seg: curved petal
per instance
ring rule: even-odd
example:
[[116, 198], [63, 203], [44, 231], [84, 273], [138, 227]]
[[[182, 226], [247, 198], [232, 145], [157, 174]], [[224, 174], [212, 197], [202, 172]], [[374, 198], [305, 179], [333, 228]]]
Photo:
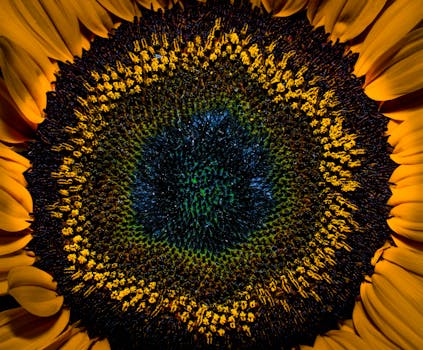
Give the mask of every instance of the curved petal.
[[311, 23], [314, 27], [324, 26], [326, 32], [330, 32], [332, 30], [335, 23], [342, 10], [346, 4], [347, 0], [323, 0], [319, 6], [313, 19]]
[[378, 101], [389, 100], [399, 97], [406, 94], [411, 93], [423, 88], [423, 41], [422, 44], [422, 50], [415, 52], [393, 64], [382, 73], [364, 88], [365, 93], [371, 98]]
[[417, 28], [406, 35], [403, 40], [401, 40], [383, 55], [366, 74], [365, 86], [371, 82], [388, 68], [395, 64], [420, 51], [423, 51], [423, 28]]
[[392, 174], [390, 178], [390, 182], [395, 184], [394, 187], [396, 188], [400, 188], [409, 186], [416, 185], [423, 183], [423, 181], [420, 181], [423, 174], [423, 164], [417, 164], [415, 165], [401, 165], [396, 168]]
[[266, 0], [262, 0], [262, 3], [268, 13], [272, 12], [274, 16], [281, 17], [286, 17], [296, 13], [303, 9], [307, 5], [308, 0], [272, 0], [274, 1]]
[[19, 182], [4, 171], [0, 171], [0, 190], [7, 192], [11, 196], [29, 213], [33, 212], [33, 205], [32, 198], [29, 192], [26, 187]]
[[30, 167], [30, 163], [28, 159], [21, 155], [15, 152], [12, 147], [9, 147], [0, 142], [0, 159], [2, 159], [8, 161], [14, 162], [23, 166], [27, 169]]
[[26, 117], [22, 114], [10, 95], [5, 83], [3, 79], [0, 78], [0, 141], [11, 143], [22, 143], [28, 141], [33, 137], [36, 124], [27, 121]]
[[357, 76], [361, 76], [367, 73], [371, 68], [375, 62], [398, 42], [422, 20], [423, 16], [423, 7], [420, 1], [398, 0], [392, 3], [382, 14], [377, 20], [366, 37], [361, 48], [359, 57], [356, 63], [354, 72]]
[[383, 114], [389, 118], [396, 120], [406, 120], [419, 119], [423, 113], [423, 106], [421, 105], [413, 108], [409, 108], [409, 109], [405, 108], [396, 110], [395, 111], [383, 112]]
[[63, 296], [59, 296], [56, 292], [46, 288], [37, 286], [25, 286], [11, 287], [9, 284], [9, 289], [8, 293], [15, 298], [18, 303], [29, 312], [34, 315], [42, 317], [46, 317], [51, 316], [55, 314], [61, 309], [64, 300]]
[[8, 277], [9, 288], [13, 288], [25, 286], [36, 286], [51, 290], [56, 290], [57, 283], [53, 281], [53, 277], [48, 273], [33, 266], [19, 266], [10, 270]]
[[94, 0], [86, 0], [78, 2], [63, 0], [61, 0], [61, 4], [67, 13], [73, 12], [82, 24], [89, 30], [94, 34], [101, 37], [108, 38], [109, 32], [113, 27], [113, 22], [108, 12], [99, 4]]
[[[420, 251], [406, 248], [402, 247], [392, 247], [383, 252], [383, 257], [384, 259], [403, 268], [404, 269], [417, 275], [423, 277], [423, 256]], [[415, 292], [422, 294], [422, 290]]]
[[31, 54], [35, 61], [43, 68], [44, 72], [50, 81], [54, 81], [54, 72], [57, 71], [57, 64], [49, 60], [48, 57], [55, 59], [66, 58], [65, 56], [61, 57], [60, 55], [52, 55], [49, 46], [45, 41], [45, 38], [34, 32], [28, 24], [22, 17], [22, 15], [17, 7], [17, 2], [14, 0], [3, 0], [1, 4], [2, 6], [2, 11], [0, 11], [0, 37], [4, 36]]
[[0, 348], [4, 350], [14, 350], [18, 349], [23, 350], [38, 349], [42, 349], [49, 345], [65, 328], [69, 321], [70, 314], [68, 310], [63, 310], [53, 317], [40, 318], [30, 314], [22, 308], [17, 308], [5, 311], [0, 313]]
[[97, 0], [98, 4], [99, 3], [110, 12], [119, 17], [123, 19], [131, 22], [134, 20], [134, 16], [138, 15], [138, 11], [137, 7], [132, 0], [123, 0], [119, 1], [107, 0]]
[[414, 202], [423, 202], [423, 183], [418, 184], [400, 188], [392, 188], [392, 195], [388, 201], [388, 205], [394, 206], [405, 203]]
[[[398, 317], [398, 315], [395, 309], [399, 309], [397, 304], [391, 305], [391, 298], [376, 292], [376, 282], [372, 283], [363, 283], [361, 286], [360, 295], [366, 312], [371, 320], [379, 330], [401, 349], [414, 349], [415, 348], [416, 341], [421, 344], [421, 342], [419, 338], [408, 325], [411, 322], [404, 323], [403, 319]], [[393, 294], [393, 288], [385, 293]], [[375, 275], [374, 279], [380, 284], [379, 280]], [[379, 287], [377, 292], [380, 292]], [[401, 310], [403, 306], [401, 305]]]
[[408, 138], [413, 135], [414, 135], [419, 132], [423, 127], [423, 119], [421, 118], [414, 118], [416, 119], [407, 120], [402, 122], [395, 128], [395, 132], [392, 133], [388, 139], [388, 142], [393, 146], [397, 146], [404, 138]]
[[0, 272], [8, 272], [13, 268], [18, 266], [31, 265], [35, 262], [35, 256], [36, 255], [31, 252], [25, 251], [21, 251], [16, 253], [8, 255], [2, 256], [0, 256]]
[[387, 223], [390, 228], [395, 232], [400, 235], [412, 240], [420, 242], [423, 242], [423, 223], [405, 219], [400, 217], [394, 217], [387, 219]]
[[32, 235], [28, 233], [29, 234], [21, 235], [1, 235], [0, 233], [0, 255], [6, 255], [14, 253], [20, 250], [25, 248], [27, 245], [32, 239]]
[[42, 69], [29, 53], [22, 48], [5, 38], [0, 38], [0, 64], [6, 85], [11, 96], [19, 108], [29, 121], [33, 123], [38, 124], [44, 120], [42, 112], [46, 105], [46, 92], [51, 89], [50, 81]]
[[300, 346], [300, 349], [304, 350], [311, 349], [322, 349], [357, 350], [361, 350], [366, 348], [366, 343], [352, 330], [342, 330], [332, 330], [325, 334], [326, 335], [318, 336], [317, 337], [313, 347], [304, 346]]
[[370, 1], [366, 0], [348, 0], [338, 17], [331, 32], [332, 37], [341, 41], [339, 42], [345, 42], [354, 39], [359, 35], [373, 22], [384, 6], [387, 0], [374, 0]]
[[29, 227], [32, 219], [29, 214], [28, 210], [14, 198], [11, 194], [4, 190], [0, 188], [0, 229], [12, 232], [15, 232], [23, 230]]
[[40, 1], [33, 1], [15, 0], [11, 2], [11, 10], [18, 18], [19, 28], [23, 28], [26, 32], [30, 34], [29, 38], [31, 38], [39, 43], [43, 48], [43, 52], [49, 57], [61, 61], [73, 60], [72, 52], [58, 32], [58, 31], [48, 14], [43, 7]]
[[152, 9], [153, 11], [157, 11], [160, 9], [169, 9], [173, 7], [174, 3], [176, 3], [179, 1], [165, 0], [136, 0], [138, 4], [147, 9]]
[[56, 28], [57, 32], [65, 43], [69, 50], [73, 56], [81, 56], [84, 39], [81, 33], [78, 21], [76, 14], [72, 11], [66, 11], [66, 7], [63, 6], [62, 3], [55, 0], [40, 0], [42, 6], [44, 10]]
[[397, 346], [390, 341], [375, 325], [371, 320], [367, 312], [363, 306], [363, 302], [357, 302], [354, 307], [353, 314], [353, 320], [354, 326], [357, 331], [358, 335], [366, 342], [367, 348], [378, 349], [382, 348], [388, 350], [399, 350]]

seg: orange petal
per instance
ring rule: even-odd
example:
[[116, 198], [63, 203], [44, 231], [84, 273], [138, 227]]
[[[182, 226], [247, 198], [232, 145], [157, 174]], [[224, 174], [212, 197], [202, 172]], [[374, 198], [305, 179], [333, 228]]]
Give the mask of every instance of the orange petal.
[[113, 27], [113, 22], [108, 12], [100, 5], [94, 0], [86, 0], [78, 2], [64, 0], [60, 0], [61, 4], [64, 8], [66, 13], [74, 13], [81, 23], [89, 30], [96, 35], [106, 38], [108, 37], [109, 32]]
[[27, 121], [26, 117], [22, 114], [10, 95], [5, 83], [4, 80], [0, 78], [0, 140], [9, 143], [20, 143], [25, 142], [33, 138], [35, 126], [37, 125]]
[[[82, 45], [83, 39], [76, 14], [73, 11], [69, 12], [66, 9], [61, 3], [54, 0], [40, 0], [40, 3], [45, 13], [48, 17], [51, 23], [53, 23], [56, 31], [65, 44], [66, 46], [73, 56], [81, 56], [82, 52]], [[44, 13], [42, 17], [44, 18]]]
[[305, 7], [308, 2], [308, 0], [288, 0], [284, 5], [282, 8], [278, 9], [278, 10], [275, 14], [275, 16], [287, 17], [292, 15], [300, 11]]
[[11, 287], [9, 284], [9, 294], [14, 297], [17, 302], [26, 310], [32, 314], [38, 316], [42, 317], [46, 317], [51, 316], [57, 313], [61, 308], [64, 300], [63, 296], [59, 296], [56, 292], [46, 288], [37, 286], [27, 286]]
[[347, 0], [323, 0], [319, 6], [313, 19], [311, 23], [314, 27], [324, 26], [326, 32], [330, 32], [332, 30], [335, 23]]
[[419, 51], [423, 50], [423, 28], [419, 28], [410, 32], [387, 52], [376, 62], [366, 75], [366, 79], [365, 86], [367, 85], [377, 77], [388, 68], [394, 64], [402, 60]]
[[16, 44], [21, 47], [26, 51], [31, 53], [31, 55], [34, 59], [42, 68], [45, 74], [50, 82], [55, 79], [54, 72], [57, 71], [57, 64], [49, 60], [48, 56], [55, 59], [60, 59], [60, 57], [56, 57], [48, 54], [52, 52], [45, 44], [45, 37], [41, 36], [36, 32], [34, 32], [25, 20], [17, 7], [18, 1], [12, 0], [2, 0], [2, 11], [0, 11], [0, 37], [5, 37]]
[[390, 182], [395, 184], [394, 188], [399, 188], [406, 187], [412, 185], [417, 185], [423, 183], [420, 179], [423, 175], [423, 164], [418, 164], [414, 165], [401, 165], [396, 168], [392, 174], [389, 181]]
[[423, 105], [421, 105], [413, 108], [407, 109], [401, 109], [394, 111], [387, 112], [383, 112], [383, 114], [389, 118], [396, 120], [405, 120], [420, 119], [421, 115], [423, 115]]
[[26, 180], [23, 174], [27, 169], [26, 167], [18, 163], [0, 158], [0, 172], [6, 172], [15, 180], [20, 184], [24, 186], [28, 185], [27, 184]]
[[423, 202], [423, 183], [400, 188], [392, 188], [392, 195], [388, 201], [388, 205], [393, 206], [405, 203], [412, 202]]
[[[363, 283], [361, 286], [360, 295], [366, 312], [371, 320], [379, 330], [401, 349], [414, 349], [412, 345], [416, 337], [413, 331], [400, 319], [396, 315], [392, 308], [398, 308], [398, 304], [391, 305], [388, 298], [384, 298], [378, 293], [376, 293], [376, 287], [371, 283]], [[393, 291], [389, 291], [391, 294]]]
[[12, 232], [20, 231], [26, 228], [28, 228], [32, 219], [29, 214], [28, 210], [17, 201], [14, 197], [4, 190], [0, 188], [0, 229]]
[[354, 72], [357, 76], [361, 76], [365, 74], [370, 70], [374, 63], [378, 61], [382, 55], [390, 49], [421, 21], [423, 17], [423, 7], [420, 1], [398, 0], [392, 3], [382, 14], [376, 21], [366, 37], [361, 48], [360, 54], [355, 66]]
[[[171, 9], [175, 4], [179, 3], [179, 0], [175, 1], [167, 0], [136, 0], [138, 4], [142, 6], [147, 9], [152, 9], [153, 11], [157, 11], [160, 9]], [[260, 0], [254, 0], [253, 5], [258, 2], [258, 5], [256, 6], [260, 6]]]
[[354, 326], [357, 331], [358, 335], [362, 338], [367, 345], [367, 348], [372, 349], [398, 350], [397, 346], [392, 343], [374, 324], [369, 317], [369, 316], [363, 306], [363, 302], [356, 302], [353, 312], [353, 320]]
[[[389, 143], [393, 146], [395, 146], [402, 141], [402, 139], [407, 137], [407, 136], [420, 131], [423, 127], [423, 118], [415, 118], [410, 120], [406, 120], [396, 125], [399, 126], [395, 128], [394, 132], [392, 132], [388, 140]], [[392, 123], [392, 121], [391, 121], [387, 124]]]
[[63, 310], [55, 316], [43, 318], [37, 317], [30, 314], [22, 308], [18, 308], [0, 312], [0, 348], [3, 350], [17, 350], [43, 349], [49, 345], [52, 341], [62, 333], [69, 321], [70, 314], [68, 310]]
[[382, 73], [369, 84], [365, 88], [364, 90], [367, 95], [374, 100], [380, 101], [391, 100], [397, 98], [406, 94], [411, 93], [423, 88], [423, 45], [421, 50], [413, 53], [392, 64]]
[[0, 272], [0, 296], [3, 296], [7, 295], [8, 289], [7, 272]]
[[25, 186], [20, 183], [4, 171], [0, 171], [0, 190], [4, 190], [6, 192], [16, 200], [28, 213], [32, 213], [33, 207], [32, 198]]
[[397, 234], [406, 238], [414, 241], [423, 242], [423, 224], [420, 222], [416, 222], [398, 217], [394, 217], [387, 219], [387, 223], [390, 228]]
[[11, 9], [12, 13], [16, 14], [19, 22], [19, 27], [29, 33], [28, 38], [38, 42], [42, 47], [44, 52], [47, 56], [60, 61], [72, 61], [73, 57], [71, 52], [59, 33], [54, 23], [44, 9], [39, 1], [33, 1], [15, 0], [11, 2]]
[[360, 35], [374, 20], [382, 9], [387, 0], [374, 0], [370, 1], [366, 0], [348, 0], [338, 17], [330, 35], [334, 38], [338, 38], [342, 43], [353, 39]]
[[26, 251], [21, 251], [16, 253], [4, 256], [0, 256], [0, 272], [7, 272], [11, 270], [13, 268], [19, 266], [28, 265], [32, 265], [35, 261], [35, 256], [32, 252]]
[[383, 256], [384, 259], [389, 261], [405, 269], [410, 272], [423, 277], [423, 256], [420, 251], [412, 249], [401, 247], [392, 247], [384, 251]]
[[128, 21], [133, 22], [134, 18], [138, 13], [136, 6], [131, 0], [122, 0], [118, 1], [108, 0], [97, 0], [98, 4], [99, 3], [110, 12], [119, 17]]
[[0, 159], [2, 159], [15, 162], [24, 166], [28, 169], [30, 167], [30, 163], [28, 159], [19, 154], [14, 151], [12, 147], [9, 147], [0, 142]]
[[46, 94], [51, 88], [50, 83], [48, 79], [41, 68], [31, 55], [22, 48], [5, 38], [0, 38], [0, 64], [6, 85], [11, 96], [19, 108], [28, 120], [33, 123], [40, 123], [44, 120], [42, 111], [45, 108], [47, 99]]
[[10, 288], [20, 287], [25, 286], [36, 286], [51, 290], [56, 290], [57, 284], [53, 279], [51, 275], [44, 271], [33, 266], [19, 266], [10, 270], [8, 276], [8, 281]]
[[27, 234], [22, 236], [12, 235], [0, 235], [0, 255], [6, 255], [14, 253], [26, 247], [27, 245], [32, 239], [33, 238], [31, 234]]

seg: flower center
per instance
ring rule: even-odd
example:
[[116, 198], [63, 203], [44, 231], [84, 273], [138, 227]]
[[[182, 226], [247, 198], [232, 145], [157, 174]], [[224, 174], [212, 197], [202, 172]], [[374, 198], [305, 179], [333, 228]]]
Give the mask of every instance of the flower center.
[[174, 125], [167, 127], [144, 144], [135, 174], [134, 188], [132, 192], [132, 200], [138, 223], [142, 226], [142, 232], [157, 240], [162, 240], [180, 247], [217, 253], [247, 240], [250, 233], [263, 225], [272, 200], [271, 187], [266, 179], [269, 167], [267, 154], [262, 141], [250, 134], [228, 110], [222, 111], [210, 111], [203, 115], [195, 116], [186, 122], [179, 121]]
[[389, 192], [386, 184], [391, 169], [384, 134], [386, 122], [362, 91], [361, 84], [351, 73], [354, 60], [340, 45], [330, 46], [321, 30], [312, 31], [303, 14], [288, 18], [271, 18], [244, 2], [209, 2], [161, 13], [146, 12], [138, 23], [123, 23], [110, 39], [95, 39], [89, 52], [72, 64], [62, 64], [55, 91], [49, 97], [46, 122], [39, 127], [40, 140], [31, 147], [30, 157], [34, 167], [27, 177], [34, 198], [36, 239], [33, 246], [40, 258], [39, 265], [54, 275], [67, 302], [91, 333], [107, 337], [116, 348], [167, 347], [175, 343], [198, 348], [212, 344], [226, 348], [287, 347], [327, 329], [335, 320], [349, 316], [363, 275], [370, 272], [369, 259], [390, 234], [385, 222]]

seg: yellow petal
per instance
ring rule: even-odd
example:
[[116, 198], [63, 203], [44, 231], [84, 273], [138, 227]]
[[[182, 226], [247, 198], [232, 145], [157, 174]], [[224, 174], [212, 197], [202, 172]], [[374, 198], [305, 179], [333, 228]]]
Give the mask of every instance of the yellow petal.
[[81, 350], [87, 350], [89, 349], [92, 342], [87, 333], [85, 332], [79, 332], [71, 337], [60, 349], [63, 350], [72, 350], [76, 349]]
[[[158, 11], [160, 9], [170, 9], [176, 4], [180, 2], [179, 0], [174, 1], [170, 0], [136, 0], [138, 4], [139, 4], [145, 8], [150, 9], [154, 11]], [[257, 1], [258, 5], [256, 6], [260, 6], [260, 0], [254, 0], [254, 2], [253, 3], [252, 1], [253, 7]]]
[[423, 107], [422, 105], [407, 109], [405, 108], [388, 112], [383, 112], [383, 114], [389, 118], [397, 120], [405, 120], [420, 119], [421, 115], [423, 115]]
[[415, 222], [398, 217], [394, 217], [387, 219], [388, 226], [395, 232], [400, 235], [409, 239], [420, 242], [423, 242], [423, 223], [419, 222]]
[[[361, 350], [366, 348], [366, 344], [359, 336], [355, 334], [353, 330], [347, 330], [349, 331], [341, 330], [332, 330], [322, 336], [317, 337], [314, 345], [311, 349], [333, 349], [346, 350], [344, 349], [353, 350]], [[302, 350], [306, 348], [301, 347]]]
[[111, 347], [109, 342], [107, 339], [103, 339], [101, 340], [97, 340], [93, 345], [90, 350], [111, 350]]
[[283, 1], [279, 1], [279, 4], [275, 4], [273, 8], [274, 16], [281, 17], [287, 17], [292, 15], [298, 12], [303, 9], [306, 5], [308, 1], [309, 0], [287, 0]]
[[26, 180], [23, 174], [27, 169], [26, 167], [18, 163], [8, 160], [1, 158], [0, 159], [0, 172], [6, 172], [21, 185], [26, 186], [27, 184]]
[[66, 45], [66, 46], [72, 54], [74, 56], [81, 56], [82, 52], [82, 40], [83, 40], [79, 25], [78, 20], [74, 12], [72, 10], [71, 12], [65, 11], [65, 7], [59, 2], [54, 0], [39, 0], [43, 10], [53, 24], [57, 33]]
[[419, 150], [415, 150], [399, 152], [394, 154], [391, 154], [390, 157], [395, 163], [399, 164], [410, 165], [414, 165], [423, 163], [423, 154], [420, 149], [423, 147], [418, 147], [420, 148]]
[[33, 238], [31, 234], [27, 234], [22, 236], [12, 235], [0, 235], [0, 255], [6, 255], [14, 253], [26, 247], [27, 245], [32, 239]]
[[[419, 132], [423, 129], [423, 118], [413, 118], [415, 119], [406, 120], [400, 123], [391, 134], [389, 138], [388, 137], [388, 141], [392, 146], [396, 146], [401, 140], [414, 133]], [[388, 124], [392, 122], [391, 120]]]
[[[55, 79], [54, 72], [58, 70], [57, 64], [49, 60], [48, 57], [59, 59], [61, 58], [50, 54], [49, 46], [45, 44], [45, 37], [34, 32], [25, 20], [17, 7], [18, 1], [12, 0], [1, 0], [2, 10], [0, 13], [0, 37], [4, 36], [31, 54], [34, 59], [42, 68], [45, 74], [50, 82]], [[67, 57], [61, 57], [64, 59]]]
[[57, 283], [53, 281], [53, 277], [48, 273], [33, 266], [19, 266], [10, 270], [8, 275], [8, 279], [9, 287], [12, 288], [26, 286], [36, 286], [51, 290], [56, 290]]
[[408, 203], [403, 203], [398, 205], [391, 209], [391, 215], [396, 217], [403, 218], [403, 219], [415, 222], [423, 223], [423, 203], [419, 202], [406, 202]]
[[[361, 286], [360, 295], [366, 312], [371, 320], [379, 330], [401, 349], [412, 349], [416, 348], [412, 346], [416, 339], [416, 336], [410, 328], [402, 319], [398, 318], [393, 308], [398, 308], [399, 305], [404, 306], [400, 303], [392, 305], [389, 301], [389, 298], [383, 298], [380, 294], [376, 294], [375, 288], [372, 283], [363, 283]], [[409, 323], [414, 322], [409, 319]], [[394, 291], [386, 291], [391, 293]]]
[[25, 251], [21, 251], [14, 254], [12, 254], [4, 256], [0, 256], [0, 272], [7, 272], [11, 270], [13, 268], [18, 266], [31, 265], [35, 262], [35, 255], [31, 252]]
[[337, 18], [341, 12], [347, 0], [323, 0], [319, 6], [313, 19], [311, 23], [314, 27], [324, 26], [326, 32], [330, 32], [332, 30]]
[[423, 183], [419, 184], [400, 188], [394, 188], [390, 191], [392, 191], [392, 195], [388, 201], [388, 205], [394, 206], [399, 204], [411, 202], [423, 202]]
[[337, 38], [342, 42], [354, 39], [364, 31], [373, 21], [382, 9], [387, 0], [374, 0], [370, 1], [366, 0], [348, 0], [338, 17], [331, 33], [331, 37]]
[[409, 178], [411, 178], [422, 175], [423, 173], [423, 164], [416, 164], [414, 165], [401, 165], [396, 168], [393, 172], [390, 178], [389, 182], [395, 183], [395, 184], [399, 185], [404, 181]]
[[9, 143], [20, 143], [28, 141], [33, 137], [36, 124], [27, 121], [27, 120], [16, 105], [11, 97], [3, 79], [0, 78], [0, 140]]
[[20, 27], [27, 29], [31, 34], [34, 40], [38, 41], [43, 48], [44, 52], [47, 56], [60, 61], [72, 61], [73, 57], [71, 52], [57, 30], [54, 23], [44, 9], [39, 1], [34, 1], [14, 0], [12, 3], [12, 12], [18, 14]]
[[[389, 323], [391, 327], [395, 327], [395, 331], [400, 333], [400, 341], [396, 341], [398, 345], [403, 348], [418, 349], [423, 343], [423, 335], [421, 332], [421, 327], [423, 323], [423, 292], [423, 280], [399, 266], [388, 261], [384, 260], [378, 264], [372, 277], [373, 296], [380, 311], [380, 304], [384, 307], [384, 312], [380, 312], [382, 319], [394, 321]], [[385, 329], [381, 328], [382, 332]]]
[[4, 190], [6, 192], [11, 196], [29, 213], [33, 212], [33, 207], [32, 198], [29, 192], [25, 187], [25, 186], [20, 183], [8, 174], [0, 169], [0, 190]]
[[121, 18], [131, 22], [134, 20], [134, 16], [138, 14], [137, 8], [131, 0], [122, 0], [118, 1], [108, 0], [97, 0], [102, 6], [115, 15]]
[[30, 167], [30, 163], [28, 159], [19, 154], [14, 151], [12, 147], [9, 147], [0, 142], [0, 159], [2, 159], [15, 162], [24, 166], [28, 169]]
[[33, 123], [40, 123], [44, 120], [42, 112], [46, 105], [46, 92], [51, 89], [49, 80], [33, 57], [22, 48], [6, 39], [0, 37], [0, 64], [6, 85], [11, 96], [19, 108], [29, 121]]
[[8, 290], [7, 273], [8, 272], [0, 272], [0, 296], [4, 296], [7, 295]]
[[0, 229], [12, 232], [20, 231], [24, 229], [29, 227], [31, 218], [27, 209], [26, 209], [12, 196], [7, 192], [0, 188]]
[[57, 313], [61, 308], [63, 304], [63, 296], [59, 296], [56, 292], [46, 288], [37, 286], [27, 286], [11, 287], [9, 284], [9, 294], [14, 297], [17, 302], [26, 310], [32, 314], [38, 316], [42, 317], [46, 317], [51, 316]]
[[360, 54], [355, 66], [354, 72], [357, 76], [361, 76], [367, 73], [378, 59], [390, 49], [421, 21], [423, 17], [423, 7], [420, 1], [398, 0], [392, 3], [382, 14], [376, 21], [366, 37], [361, 48]]
[[3, 350], [24, 350], [43, 349], [51, 343], [65, 328], [69, 321], [70, 314], [68, 310], [63, 310], [55, 316], [43, 318], [37, 317], [28, 313], [22, 308], [18, 308], [0, 312], [0, 348]]
[[375, 100], [380, 101], [395, 99], [403, 95], [417, 91], [423, 87], [423, 48], [422, 50], [414, 53], [393, 64], [382, 73], [364, 88], [365, 93], [371, 98]]
[[96, 35], [102, 37], [107, 38], [110, 30], [113, 28], [113, 22], [108, 12], [94, 0], [86, 0], [78, 2], [64, 0], [60, 0], [61, 4], [64, 8], [66, 13], [74, 13], [81, 23], [89, 30]]
[[319, 6], [322, 1], [323, 0], [309, 0], [308, 4], [307, 5], [307, 17], [310, 23], [312, 23], [317, 12]]
[[395, 45], [378, 60], [368, 72], [366, 75], [366, 80], [364, 85], [366, 86], [383, 72], [394, 64], [418, 52], [419, 51], [423, 50], [423, 28], [419, 28], [412, 31], [405, 36], [403, 40], [401, 40]]
[[408, 271], [420, 276], [423, 276], [423, 256], [420, 251], [409, 249], [402, 247], [392, 247], [384, 251], [383, 256], [384, 259], [389, 261], [403, 268]]
[[362, 302], [356, 302], [353, 312], [353, 322], [358, 334], [364, 341], [367, 345], [367, 349], [375, 349], [398, 350], [398, 347], [391, 342], [373, 323], [370, 319], [369, 316], [365, 310]]

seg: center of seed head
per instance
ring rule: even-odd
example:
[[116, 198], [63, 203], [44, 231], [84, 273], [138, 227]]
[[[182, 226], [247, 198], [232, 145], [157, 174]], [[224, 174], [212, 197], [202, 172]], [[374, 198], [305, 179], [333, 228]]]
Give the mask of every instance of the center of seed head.
[[135, 176], [136, 180], [132, 194], [133, 207], [142, 232], [155, 240], [164, 240], [175, 246], [205, 252], [217, 253], [247, 240], [250, 233], [262, 225], [272, 203], [271, 188], [266, 178], [269, 167], [265, 148], [262, 141], [244, 128], [237, 119], [227, 111], [213, 111], [193, 117], [187, 121], [179, 121], [174, 125], [166, 127], [157, 135], [149, 139], [144, 145]]

